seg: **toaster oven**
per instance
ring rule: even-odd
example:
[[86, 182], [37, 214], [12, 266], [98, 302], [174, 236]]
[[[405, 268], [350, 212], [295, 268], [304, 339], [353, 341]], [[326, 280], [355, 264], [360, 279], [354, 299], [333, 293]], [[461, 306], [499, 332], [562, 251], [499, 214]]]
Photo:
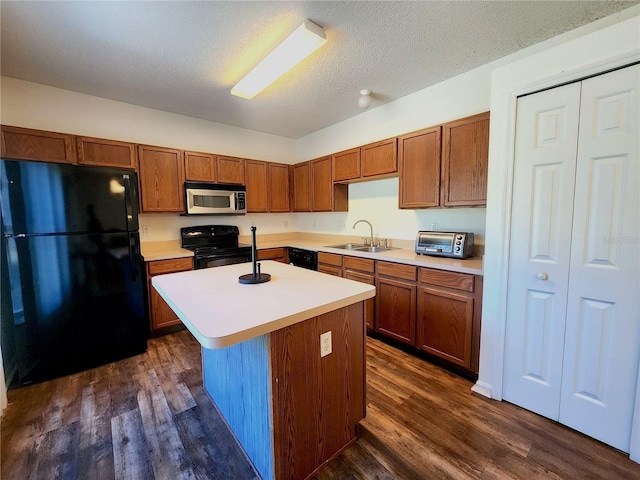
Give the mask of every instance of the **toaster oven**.
[[456, 258], [466, 258], [474, 256], [474, 250], [473, 246], [474, 238], [474, 233], [456, 232], [424, 231], [419, 231], [416, 239], [415, 250], [416, 254], [420, 254]]

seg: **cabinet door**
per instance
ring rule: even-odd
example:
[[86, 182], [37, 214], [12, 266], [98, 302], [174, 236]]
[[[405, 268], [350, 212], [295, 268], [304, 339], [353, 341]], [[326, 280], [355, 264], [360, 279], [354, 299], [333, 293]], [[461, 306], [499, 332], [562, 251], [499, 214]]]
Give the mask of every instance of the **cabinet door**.
[[437, 126], [399, 137], [398, 141], [399, 169], [399, 208], [414, 208], [437, 207], [440, 203], [441, 127]]
[[369, 177], [373, 176], [394, 174], [398, 171], [397, 164], [397, 139], [393, 138], [361, 147], [361, 163], [362, 177]]
[[78, 164], [128, 168], [136, 169], [136, 153], [134, 144], [110, 140], [86, 137], [77, 137], [76, 140], [78, 159]]
[[448, 291], [444, 289], [424, 286], [419, 289], [417, 324], [417, 345], [420, 349], [468, 369], [471, 369], [471, 359], [472, 335], [474, 308], [474, 300], [473, 296]]
[[416, 316], [416, 298], [417, 286], [413, 283], [383, 278], [378, 278], [376, 284], [376, 316], [375, 331], [415, 347], [416, 341], [416, 330], [415, 326]]
[[333, 176], [332, 178], [334, 182], [344, 181], [359, 178], [361, 175], [361, 165], [360, 148], [355, 148], [337, 153], [332, 155], [332, 166]]
[[441, 206], [471, 206], [486, 205], [487, 177], [488, 163], [489, 119], [489, 112], [477, 115], [443, 125], [442, 178]]
[[290, 199], [289, 176], [289, 166], [284, 164], [274, 163], [268, 163], [268, 186], [269, 208], [269, 212], [290, 212]]
[[193, 268], [193, 258], [190, 257], [186, 258], [180, 258], [147, 262], [148, 292], [149, 297], [151, 328], [152, 332], [159, 329], [180, 324], [181, 321], [169, 306], [153, 287], [151, 283], [151, 279], [154, 275], [192, 270]]
[[312, 188], [311, 195], [312, 207], [312, 211], [332, 211], [332, 188], [331, 165], [331, 156], [321, 158], [310, 161]]
[[293, 212], [311, 212], [311, 206], [310, 162], [305, 162], [293, 166], [293, 193], [292, 197], [293, 201]]
[[253, 213], [268, 212], [267, 178], [267, 163], [262, 161], [247, 160], [245, 164], [246, 176], [246, 186], [247, 212]]
[[195, 181], [216, 182], [216, 164], [215, 155], [211, 154], [191, 152], [185, 152], [185, 179], [191, 181]]
[[238, 184], [244, 184], [245, 180], [245, 159], [225, 156], [216, 156], [216, 173], [217, 181], [221, 183]]
[[141, 205], [141, 213], [164, 212], [184, 212], [184, 180], [182, 151], [158, 147], [138, 145], [138, 152], [140, 187]]
[[263, 249], [257, 250], [257, 260], [272, 260], [277, 261], [283, 263], [288, 263], [288, 252], [286, 248], [282, 247], [274, 248]]
[[72, 135], [36, 130], [7, 126], [2, 126], [1, 129], [2, 138], [1, 143], [1, 150], [2, 158], [9, 159], [28, 160], [61, 163], [76, 163], [76, 158], [74, 144]]
[[176, 315], [171, 308], [151, 285], [149, 285], [151, 312], [151, 325], [152, 331], [171, 326], [180, 324], [181, 320]]
[[[375, 285], [375, 279], [374, 275], [352, 270], [345, 270], [344, 277], [348, 279], [371, 285]], [[364, 309], [366, 328], [372, 330], [374, 327], [374, 297], [369, 299], [365, 300]]]

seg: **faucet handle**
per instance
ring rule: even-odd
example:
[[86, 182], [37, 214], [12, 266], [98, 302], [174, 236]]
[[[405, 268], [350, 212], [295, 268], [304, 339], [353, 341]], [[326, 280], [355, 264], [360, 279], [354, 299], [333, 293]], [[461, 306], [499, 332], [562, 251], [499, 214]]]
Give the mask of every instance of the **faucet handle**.
[[363, 237], [363, 243], [366, 247], [367, 246], [370, 244], [370, 238], [368, 237]]

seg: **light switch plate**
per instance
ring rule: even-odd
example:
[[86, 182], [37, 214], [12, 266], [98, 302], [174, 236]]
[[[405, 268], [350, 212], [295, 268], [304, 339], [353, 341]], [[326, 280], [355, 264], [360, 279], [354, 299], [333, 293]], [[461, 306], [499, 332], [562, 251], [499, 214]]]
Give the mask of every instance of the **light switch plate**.
[[332, 353], [332, 343], [331, 330], [320, 335], [320, 348], [321, 358]]

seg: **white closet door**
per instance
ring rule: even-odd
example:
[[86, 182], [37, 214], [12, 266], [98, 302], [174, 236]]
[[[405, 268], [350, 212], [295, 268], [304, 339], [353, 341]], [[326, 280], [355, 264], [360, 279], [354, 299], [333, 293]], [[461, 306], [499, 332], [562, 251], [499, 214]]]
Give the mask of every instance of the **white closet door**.
[[582, 81], [582, 91], [571, 258], [560, 416], [561, 422], [628, 453], [640, 352], [640, 210], [639, 105], [640, 67], [637, 65]]
[[516, 137], [509, 270], [506, 336], [503, 390], [504, 399], [552, 419], [558, 420], [561, 383], [573, 205], [580, 97], [580, 83], [575, 83], [518, 99]]

